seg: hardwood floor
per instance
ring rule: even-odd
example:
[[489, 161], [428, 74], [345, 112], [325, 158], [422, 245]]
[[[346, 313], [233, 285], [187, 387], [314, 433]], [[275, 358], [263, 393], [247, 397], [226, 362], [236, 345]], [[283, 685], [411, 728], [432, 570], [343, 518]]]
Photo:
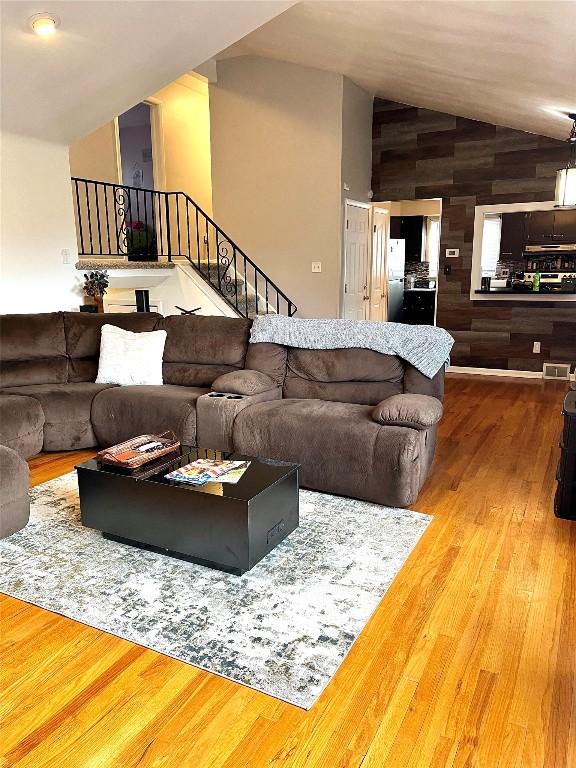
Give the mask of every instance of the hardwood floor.
[[[432, 523], [320, 700], [307, 712], [114, 637], [18, 601], [2, 596], [2, 767], [17, 768], [259, 768], [265, 766], [299, 768], [464, 768], [569, 768], [576, 765], [576, 523], [555, 519], [552, 504], [560, 425], [560, 406], [566, 387], [558, 382], [450, 376], [436, 461], [432, 475], [414, 508], [435, 515]], [[80, 454], [43, 455], [31, 462], [34, 484], [68, 471]]]

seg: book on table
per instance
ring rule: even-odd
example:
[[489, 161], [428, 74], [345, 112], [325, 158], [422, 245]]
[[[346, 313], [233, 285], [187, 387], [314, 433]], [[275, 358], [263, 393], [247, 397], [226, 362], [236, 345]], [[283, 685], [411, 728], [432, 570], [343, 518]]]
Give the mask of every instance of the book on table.
[[210, 482], [230, 483], [234, 484], [238, 482], [250, 464], [249, 461], [218, 460], [206, 459], [198, 459], [188, 464], [180, 467], [165, 475], [165, 478], [177, 482], [185, 483], [193, 485], [203, 485]]

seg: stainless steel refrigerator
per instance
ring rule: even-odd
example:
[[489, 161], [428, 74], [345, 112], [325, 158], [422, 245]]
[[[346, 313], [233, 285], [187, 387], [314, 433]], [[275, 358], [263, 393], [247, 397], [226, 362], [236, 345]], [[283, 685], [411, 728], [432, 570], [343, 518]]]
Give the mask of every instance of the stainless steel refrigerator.
[[387, 282], [387, 320], [390, 322], [402, 322], [402, 311], [404, 299], [405, 253], [405, 239], [390, 239], [388, 243], [386, 266]]

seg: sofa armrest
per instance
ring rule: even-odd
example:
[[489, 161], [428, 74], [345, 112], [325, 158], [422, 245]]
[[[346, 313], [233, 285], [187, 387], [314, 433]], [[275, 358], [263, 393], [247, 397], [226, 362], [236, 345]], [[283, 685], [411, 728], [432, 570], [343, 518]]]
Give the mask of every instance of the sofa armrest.
[[[234, 420], [240, 411], [257, 403], [271, 400], [282, 399], [282, 388], [274, 385], [274, 388], [254, 395], [244, 395], [220, 392], [213, 392], [200, 396], [196, 402], [196, 441], [198, 446], [220, 451], [233, 451], [233, 446], [232, 436]], [[224, 378], [230, 374], [226, 374], [220, 378]]]
[[248, 396], [260, 394], [277, 388], [277, 385], [269, 375], [255, 370], [244, 369], [227, 373], [220, 376], [213, 382], [211, 389], [216, 392], [234, 394]]
[[436, 398], [428, 395], [410, 394], [398, 394], [381, 401], [372, 411], [373, 420], [384, 425], [404, 426], [419, 430], [426, 430], [438, 423], [442, 416], [443, 410], [442, 403]]

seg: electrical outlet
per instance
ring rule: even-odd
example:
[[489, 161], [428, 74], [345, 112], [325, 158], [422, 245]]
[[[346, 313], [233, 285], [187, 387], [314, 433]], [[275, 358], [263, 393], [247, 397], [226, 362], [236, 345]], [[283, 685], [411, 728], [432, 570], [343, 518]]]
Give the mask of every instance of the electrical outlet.
[[320, 262], [312, 262], [311, 264], [312, 272], [315, 273], [321, 273], [322, 269], [322, 263]]
[[70, 257], [70, 253], [69, 249], [63, 249], [61, 250], [62, 262], [64, 264], [68, 264], [71, 262]]
[[459, 256], [459, 249], [455, 248], [451, 248], [453, 249], [446, 249], [445, 256], [448, 258], [458, 258]]
[[535, 354], [539, 354], [541, 351], [541, 342], [537, 341], [534, 341], [533, 344], [533, 353]]

